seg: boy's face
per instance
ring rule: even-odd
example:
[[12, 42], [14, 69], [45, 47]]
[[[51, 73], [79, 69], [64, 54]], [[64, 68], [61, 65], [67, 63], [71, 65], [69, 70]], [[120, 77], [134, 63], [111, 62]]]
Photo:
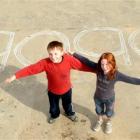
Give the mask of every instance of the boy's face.
[[48, 49], [48, 52], [50, 60], [54, 63], [60, 63], [62, 61], [62, 57], [64, 53], [62, 49], [60, 48], [55, 48], [53, 49]]

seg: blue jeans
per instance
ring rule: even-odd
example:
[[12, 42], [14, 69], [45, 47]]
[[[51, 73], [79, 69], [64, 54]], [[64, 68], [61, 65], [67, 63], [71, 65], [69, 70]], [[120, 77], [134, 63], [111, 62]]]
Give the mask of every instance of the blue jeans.
[[49, 101], [50, 105], [50, 109], [49, 112], [52, 118], [56, 118], [59, 117], [60, 113], [59, 104], [59, 100], [62, 99], [62, 105], [66, 114], [66, 115], [70, 116], [75, 114], [75, 113], [72, 109], [72, 89], [71, 89], [62, 95], [57, 95], [49, 91], [48, 92]]
[[97, 114], [100, 115], [106, 115], [108, 117], [112, 117], [114, 114], [114, 108], [115, 96], [114, 96], [109, 99], [100, 99], [96, 97], [94, 97], [95, 105], [96, 109], [95, 109]]

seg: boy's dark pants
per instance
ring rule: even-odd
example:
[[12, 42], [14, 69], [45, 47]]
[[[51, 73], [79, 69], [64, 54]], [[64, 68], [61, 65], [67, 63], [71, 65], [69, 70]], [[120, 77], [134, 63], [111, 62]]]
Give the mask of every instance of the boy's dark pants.
[[59, 101], [61, 97], [62, 101], [62, 105], [66, 114], [66, 115], [70, 116], [75, 114], [75, 112], [73, 112], [72, 107], [72, 89], [71, 89], [62, 95], [57, 95], [49, 91], [48, 92], [49, 101], [50, 105], [50, 111], [49, 111], [52, 118], [56, 118], [59, 117], [60, 112], [59, 105]]

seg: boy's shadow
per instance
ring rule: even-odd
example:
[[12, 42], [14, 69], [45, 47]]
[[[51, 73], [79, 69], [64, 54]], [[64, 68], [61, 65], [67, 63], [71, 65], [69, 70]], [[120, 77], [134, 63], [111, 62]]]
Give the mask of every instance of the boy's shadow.
[[[47, 95], [47, 85], [44, 84], [38, 81], [37, 80], [35, 76], [30, 76], [25, 78], [19, 79], [21, 80], [16, 80], [13, 82], [9, 84], [4, 83], [5, 79], [7, 78], [16, 72], [16, 71], [20, 69], [14, 66], [9, 65], [9, 66], [6, 67], [3, 72], [0, 73], [0, 88], [7, 92], [12, 96], [16, 98], [18, 100], [25, 105], [30, 107], [31, 108], [39, 111], [42, 112], [48, 117], [49, 113], [49, 103]], [[95, 114], [90, 111], [89, 109], [79, 105], [78, 104], [73, 102], [73, 104], [75, 111], [86, 116], [87, 116], [91, 123], [91, 126], [95, 120]]]

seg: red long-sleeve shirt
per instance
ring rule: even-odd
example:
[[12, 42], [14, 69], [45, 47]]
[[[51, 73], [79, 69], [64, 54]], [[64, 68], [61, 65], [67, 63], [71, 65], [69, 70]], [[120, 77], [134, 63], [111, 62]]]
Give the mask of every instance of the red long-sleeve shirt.
[[46, 74], [48, 81], [48, 90], [54, 93], [54, 94], [61, 95], [68, 91], [71, 87], [70, 75], [70, 71], [71, 69], [75, 69], [83, 71], [93, 72], [95, 71], [91, 68], [82, 63], [77, 59], [70, 55], [66, 54], [64, 54], [62, 62], [58, 63], [54, 63], [48, 58], [43, 59], [36, 63], [26, 67], [22, 69], [15, 73], [17, 79], [27, 76], [32, 75], [43, 72], [46, 72]]

